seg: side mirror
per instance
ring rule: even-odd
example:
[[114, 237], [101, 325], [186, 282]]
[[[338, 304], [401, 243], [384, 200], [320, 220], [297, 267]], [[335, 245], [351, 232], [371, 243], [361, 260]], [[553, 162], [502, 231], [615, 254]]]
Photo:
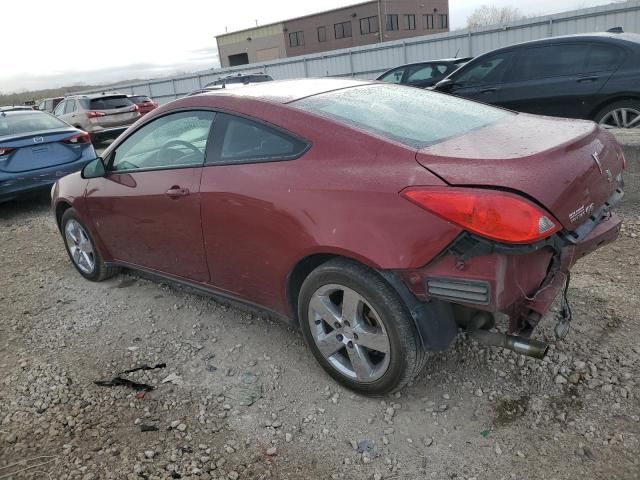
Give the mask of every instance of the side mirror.
[[452, 90], [456, 85], [456, 83], [450, 78], [445, 78], [437, 83], [435, 86], [435, 90], [444, 92], [448, 92]]
[[81, 174], [81, 178], [87, 179], [103, 177], [106, 175], [106, 170], [102, 158], [98, 157], [89, 163], [82, 169]]

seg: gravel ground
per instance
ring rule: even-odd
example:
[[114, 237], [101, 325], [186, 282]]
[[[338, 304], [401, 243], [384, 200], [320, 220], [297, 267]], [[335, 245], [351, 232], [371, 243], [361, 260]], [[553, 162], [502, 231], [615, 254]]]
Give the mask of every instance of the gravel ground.
[[[48, 210], [48, 197], [0, 205], [0, 480], [11, 479], [308, 479], [640, 479], [640, 344], [638, 340], [640, 301], [640, 206], [623, 205], [625, 228], [620, 240], [579, 262], [569, 291], [575, 319], [568, 339], [557, 343], [553, 337], [553, 311], [536, 336], [551, 342], [550, 356], [540, 362], [501, 349], [480, 346], [460, 335], [450, 352], [433, 356], [418, 381], [393, 396], [375, 399], [355, 395], [333, 383], [307, 352], [300, 334], [281, 324], [190, 291], [127, 272], [99, 285], [84, 281], [71, 266]], [[167, 367], [124, 374], [124, 378], [157, 387], [151, 391], [136, 391], [126, 386], [100, 387], [94, 381], [109, 380], [128, 369], [165, 363]]]

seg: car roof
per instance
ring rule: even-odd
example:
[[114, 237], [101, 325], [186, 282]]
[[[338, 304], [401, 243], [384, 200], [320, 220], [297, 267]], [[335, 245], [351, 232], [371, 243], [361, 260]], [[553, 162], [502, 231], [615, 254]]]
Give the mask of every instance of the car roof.
[[515, 44], [488, 52], [493, 53], [500, 51], [505, 51], [531, 45], [541, 45], [557, 43], [570, 43], [577, 40], [602, 42], [603, 41], [611, 41], [615, 43], [632, 44], [640, 45], [640, 34], [628, 33], [594, 32], [596, 33], [566, 35], [562, 36], [552, 37], [529, 41]]
[[474, 57], [459, 57], [457, 58], [451, 58], [428, 60], [422, 61], [403, 64], [388, 69], [385, 73], [399, 68], [411, 66], [422, 65], [434, 63], [457, 63], [469, 61]]
[[5, 106], [0, 106], [0, 111], [4, 112], [17, 111], [36, 111], [31, 106], [17, 105], [9, 105]]
[[202, 94], [204, 96], [212, 95], [219, 96], [229, 96], [251, 98], [276, 103], [288, 103], [303, 98], [331, 91], [362, 85], [370, 84], [371, 82], [359, 80], [330, 78], [309, 78], [305, 79], [283, 80], [257, 83], [246, 85], [242, 88], [237, 88], [212, 90]]
[[123, 93], [117, 92], [101, 92], [103, 93], [80, 94], [67, 96], [65, 99], [78, 99], [85, 98], [91, 100], [106, 97], [128, 97], [128, 95]]
[[0, 116], [4, 117], [9, 116], [15, 116], [27, 114], [47, 114], [48, 116], [48, 113], [40, 110], [30, 109], [3, 110], [0, 106]]

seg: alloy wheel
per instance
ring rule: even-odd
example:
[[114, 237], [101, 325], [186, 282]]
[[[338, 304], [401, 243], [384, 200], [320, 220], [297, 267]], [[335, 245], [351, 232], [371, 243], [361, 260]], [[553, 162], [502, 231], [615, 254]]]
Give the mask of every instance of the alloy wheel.
[[382, 377], [389, 368], [391, 344], [383, 321], [375, 310], [362, 295], [344, 285], [330, 284], [321, 287], [314, 293], [309, 304], [308, 319], [311, 333], [316, 346], [330, 365], [344, 376], [361, 383], [371, 383]]
[[65, 230], [65, 235], [67, 247], [76, 266], [83, 272], [87, 274], [91, 274], [95, 268], [95, 255], [92, 243], [83, 227], [75, 219], [71, 219], [66, 223]]
[[640, 111], [633, 108], [617, 108], [606, 114], [600, 121], [600, 125], [606, 128], [640, 128]]

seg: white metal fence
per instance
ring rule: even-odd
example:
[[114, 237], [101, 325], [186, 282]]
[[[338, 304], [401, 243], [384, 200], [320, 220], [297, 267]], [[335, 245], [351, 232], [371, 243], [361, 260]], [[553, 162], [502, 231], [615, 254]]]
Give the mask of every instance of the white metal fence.
[[[149, 95], [160, 103], [166, 103], [202, 87], [223, 75], [242, 72], [263, 71], [277, 79], [332, 76], [371, 79], [388, 69], [401, 64], [441, 58], [475, 56], [491, 50], [516, 43], [553, 36], [602, 31], [619, 26], [624, 28], [625, 32], [640, 32], [640, 0], [631, 0], [626, 2], [527, 19], [502, 25], [472, 30], [468, 29], [376, 44], [228, 68], [203, 71], [183, 76], [117, 85], [109, 89], [131, 94]], [[79, 93], [95, 93], [101, 90], [87, 90]]]

